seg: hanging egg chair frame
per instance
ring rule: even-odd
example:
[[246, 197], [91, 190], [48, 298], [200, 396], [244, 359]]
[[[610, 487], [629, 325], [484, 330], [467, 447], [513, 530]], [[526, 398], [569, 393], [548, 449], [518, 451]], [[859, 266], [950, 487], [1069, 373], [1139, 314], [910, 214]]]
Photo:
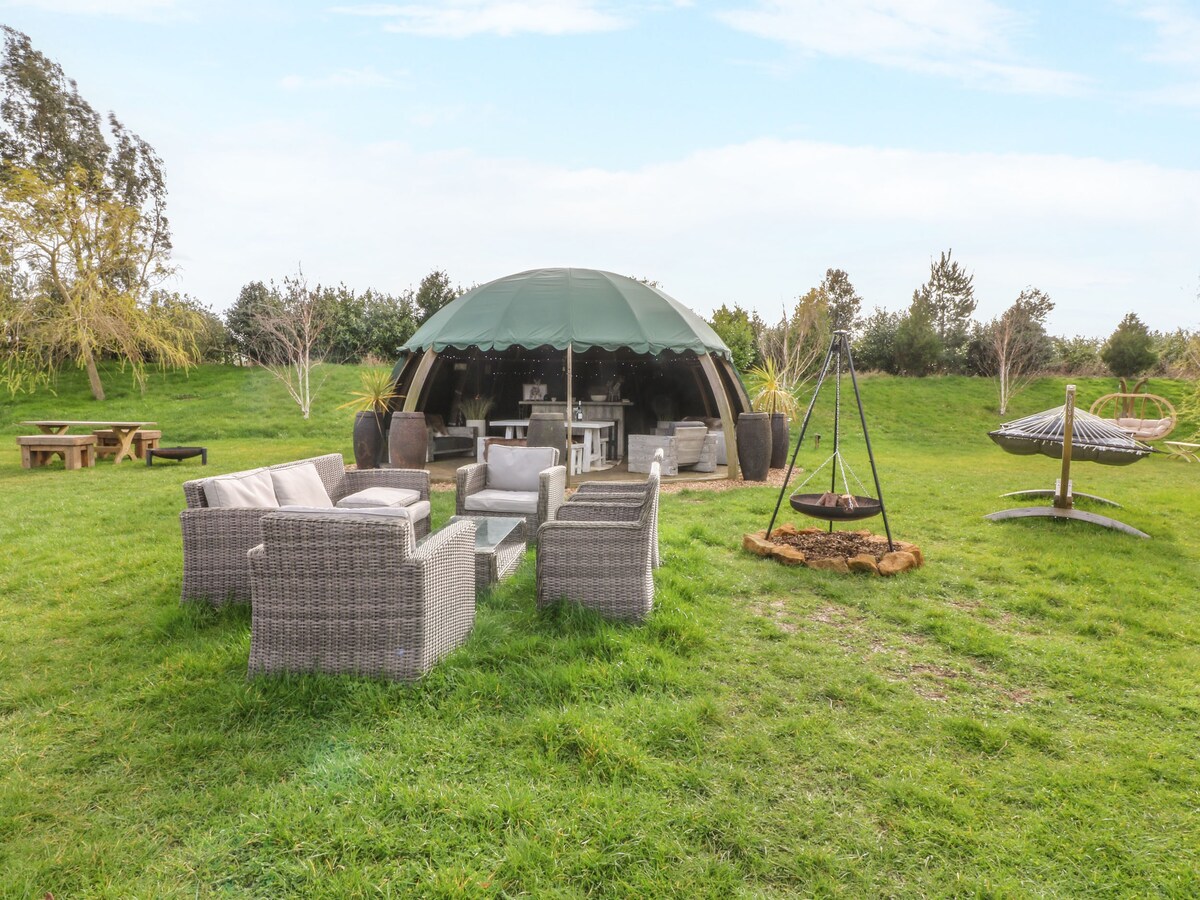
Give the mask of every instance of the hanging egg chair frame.
[[[824, 506], [817, 501], [824, 495], [794, 493], [790, 499], [792, 507], [803, 514], [829, 522], [829, 532], [833, 530], [833, 521], [847, 521], [882, 515], [889, 551], [895, 550], [871, 444], [847, 333], [839, 330], [833, 335], [802, 424], [766, 534], [769, 539], [785, 495], [792, 479], [792, 473], [818, 398], [833, 363], [835, 369], [835, 394], [833, 451], [830, 457], [801, 484], [801, 488], [832, 462], [830, 493], [836, 493], [838, 475], [840, 470], [848, 498], [848, 506]], [[875, 498], [851, 494], [840, 450], [842, 362], [844, 358], [851, 380], [875, 488]], [[866, 490], [851, 470], [860, 488]]]

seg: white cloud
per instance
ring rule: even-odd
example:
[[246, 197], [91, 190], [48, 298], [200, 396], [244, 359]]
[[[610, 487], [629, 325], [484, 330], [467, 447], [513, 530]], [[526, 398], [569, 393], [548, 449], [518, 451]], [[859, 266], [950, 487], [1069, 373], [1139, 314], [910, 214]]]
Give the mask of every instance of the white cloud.
[[1058, 305], [1051, 323], [1060, 333], [1107, 334], [1126, 311], [1139, 307], [1152, 328], [1192, 326], [1200, 315], [1194, 298], [1200, 171], [1065, 156], [932, 153], [770, 139], [710, 149], [675, 160], [628, 170], [550, 166], [465, 152], [420, 153], [398, 143], [355, 147], [297, 126], [278, 125], [174, 150], [172, 197], [181, 288], [218, 307], [229, 305], [245, 282], [293, 273], [299, 262], [312, 280], [400, 291], [437, 266], [464, 285], [547, 264], [595, 267], [655, 278], [671, 293], [703, 314], [731, 300], [770, 315], [819, 280], [830, 265], [847, 269], [868, 304], [900, 309], [927, 275], [929, 258], [949, 247], [976, 275], [980, 318], [995, 316], [1029, 283], [1048, 291]]
[[765, 39], [779, 41], [808, 54], [866, 61], [877, 65], [957, 78], [976, 86], [1015, 92], [1066, 95], [1080, 93], [1087, 83], [1078, 75], [1020, 63], [1012, 57], [1011, 36], [1021, 23], [1014, 13], [987, 0], [757, 0], [753, 6], [717, 14], [729, 26]]
[[626, 26], [622, 18], [604, 10], [596, 0], [446, 0], [440, 3], [368, 4], [334, 8], [336, 13], [383, 18], [385, 30], [429, 36], [460, 38], [487, 33], [509, 36], [522, 33], [558, 35], [612, 31]]
[[289, 90], [295, 90], [309, 88], [370, 88], [389, 87], [396, 84], [395, 78], [367, 69], [360, 70], [348, 69], [341, 69], [322, 76], [287, 75], [280, 79], [280, 86]]
[[1171, 106], [1200, 107], [1200, 17], [1180, 4], [1166, 0], [1155, 0], [1155, 2], [1139, 2], [1128, 4], [1136, 17], [1148, 23], [1154, 32], [1152, 46], [1141, 54], [1146, 61], [1168, 67], [1176, 78], [1182, 76], [1183, 80], [1136, 94], [1138, 99], [1146, 102]]
[[1151, 2], [1138, 4], [1135, 15], [1151, 24], [1155, 31], [1156, 45], [1145, 57], [1151, 61], [1180, 67], [1200, 73], [1200, 16], [1177, 2]]

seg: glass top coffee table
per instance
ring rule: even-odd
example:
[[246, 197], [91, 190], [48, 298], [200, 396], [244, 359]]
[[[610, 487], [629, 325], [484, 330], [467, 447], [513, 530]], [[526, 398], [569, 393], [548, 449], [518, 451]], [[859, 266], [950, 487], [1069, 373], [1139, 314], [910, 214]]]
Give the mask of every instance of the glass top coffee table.
[[524, 517], [452, 516], [448, 522], [470, 521], [475, 523], [475, 575], [477, 591], [496, 583], [514, 572], [524, 557], [526, 546], [525, 537], [526, 523]]

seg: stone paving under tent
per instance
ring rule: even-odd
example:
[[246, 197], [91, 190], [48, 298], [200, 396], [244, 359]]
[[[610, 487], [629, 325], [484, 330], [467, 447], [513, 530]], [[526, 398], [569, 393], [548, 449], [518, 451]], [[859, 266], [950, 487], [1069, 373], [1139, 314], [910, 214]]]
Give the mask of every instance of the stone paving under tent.
[[513, 274], [472, 289], [431, 316], [401, 349], [404, 355], [393, 372], [404, 410], [441, 415], [446, 422], [457, 421], [463, 399], [490, 396], [495, 402], [490, 418], [514, 418], [529, 410], [531, 384], [543, 403], [551, 398], [569, 414], [575, 402], [620, 405], [626, 434], [653, 433], [658, 421], [672, 421], [691, 416], [720, 421], [728, 451], [730, 477], [737, 478], [735, 427], [736, 415], [751, 408], [727, 346], [701, 317], [661, 290], [628, 277], [592, 269], [546, 268]]

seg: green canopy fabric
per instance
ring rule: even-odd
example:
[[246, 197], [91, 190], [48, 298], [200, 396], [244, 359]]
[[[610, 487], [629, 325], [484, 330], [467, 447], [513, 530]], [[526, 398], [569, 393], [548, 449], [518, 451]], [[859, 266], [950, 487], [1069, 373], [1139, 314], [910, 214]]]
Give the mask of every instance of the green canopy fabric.
[[513, 346], [532, 348], [548, 346], [564, 351], [569, 343], [576, 352], [596, 347], [611, 351], [620, 348], [656, 355], [664, 351], [710, 353], [730, 360], [730, 351], [711, 327], [692, 311], [663, 292], [628, 277], [592, 269], [552, 268], [526, 271], [495, 280], [467, 292], [431, 316], [401, 349], [410, 352], [475, 347], [484, 350], [503, 350]]

